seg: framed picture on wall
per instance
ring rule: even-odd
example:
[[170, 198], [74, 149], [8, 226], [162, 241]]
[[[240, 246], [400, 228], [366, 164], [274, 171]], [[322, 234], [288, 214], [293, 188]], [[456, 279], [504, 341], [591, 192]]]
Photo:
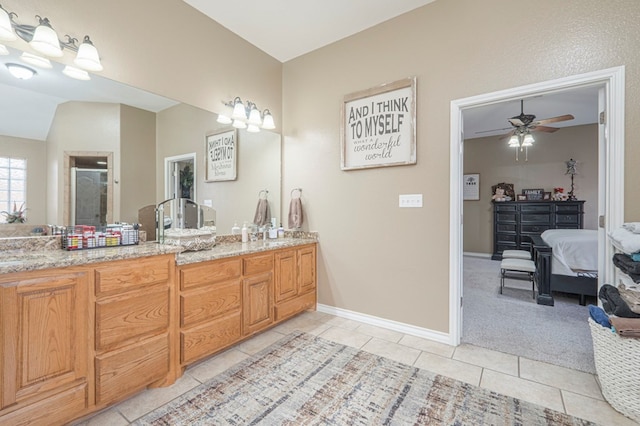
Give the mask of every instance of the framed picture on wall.
[[463, 177], [463, 200], [480, 200], [480, 187], [479, 176], [481, 176], [478, 173], [474, 174], [465, 174]]
[[206, 136], [205, 151], [205, 159], [206, 163], [205, 172], [205, 181], [210, 182], [235, 180], [237, 176], [237, 133], [235, 129], [223, 132]]
[[543, 200], [544, 194], [544, 189], [522, 189], [522, 194], [526, 196], [528, 201], [534, 201]]

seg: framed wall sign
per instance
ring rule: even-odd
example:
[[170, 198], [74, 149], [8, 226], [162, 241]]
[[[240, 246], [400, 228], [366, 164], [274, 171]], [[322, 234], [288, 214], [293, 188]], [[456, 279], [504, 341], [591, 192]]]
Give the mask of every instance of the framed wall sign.
[[205, 146], [206, 150], [205, 155], [206, 160], [205, 177], [206, 182], [235, 180], [237, 176], [237, 131], [235, 129], [223, 132], [206, 136], [206, 141]]
[[412, 77], [345, 96], [342, 106], [341, 141], [341, 170], [349, 170], [376, 167], [416, 164], [416, 78]]
[[534, 201], [543, 200], [544, 194], [544, 189], [522, 189], [522, 194], [527, 196], [527, 201]]
[[465, 174], [463, 177], [463, 200], [480, 200], [480, 189], [479, 174]]

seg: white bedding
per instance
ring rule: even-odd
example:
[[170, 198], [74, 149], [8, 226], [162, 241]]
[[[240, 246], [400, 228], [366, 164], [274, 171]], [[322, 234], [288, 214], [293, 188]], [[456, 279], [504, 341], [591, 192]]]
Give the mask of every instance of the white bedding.
[[597, 272], [598, 266], [598, 236], [596, 230], [573, 229], [553, 229], [545, 231], [541, 235], [542, 240], [552, 248], [553, 259], [552, 260], [552, 273], [557, 274], [574, 276], [582, 272]]

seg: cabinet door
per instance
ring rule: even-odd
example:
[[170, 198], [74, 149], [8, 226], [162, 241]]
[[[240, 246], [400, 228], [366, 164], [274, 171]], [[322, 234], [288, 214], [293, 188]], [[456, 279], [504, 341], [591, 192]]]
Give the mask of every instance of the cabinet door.
[[298, 274], [299, 290], [299, 294], [303, 294], [310, 291], [315, 291], [316, 287], [316, 246], [303, 247], [297, 251]]
[[275, 303], [283, 301], [296, 296], [298, 293], [298, 286], [296, 276], [297, 269], [296, 267], [297, 261], [296, 250], [288, 250], [275, 253]]
[[[84, 383], [81, 387], [86, 387], [88, 360], [88, 298], [89, 274], [85, 271], [56, 271], [47, 275], [36, 273], [32, 275], [24, 274], [15, 282], [6, 283], [2, 293], [1, 317], [3, 369], [2, 394], [2, 407], [27, 400], [40, 394], [58, 389], [65, 391], [75, 384]], [[74, 401], [75, 411], [87, 406], [86, 388], [81, 402]], [[71, 419], [74, 413], [66, 413]]]
[[243, 279], [243, 333], [247, 335], [258, 331], [273, 323], [272, 293], [273, 289], [273, 274], [270, 272], [260, 274]]

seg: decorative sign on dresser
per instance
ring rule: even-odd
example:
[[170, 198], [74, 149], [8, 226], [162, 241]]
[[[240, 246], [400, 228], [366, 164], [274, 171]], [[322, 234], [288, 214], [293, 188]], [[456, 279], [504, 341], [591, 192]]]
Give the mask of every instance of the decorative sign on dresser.
[[508, 201], [506, 202], [493, 202], [494, 219], [493, 224], [494, 231], [493, 236], [494, 240], [492, 260], [502, 260], [502, 251], [512, 249], [525, 250], [530, 251], [532, 236], [538, 236], [547, 229], [582, 229], [584, 225], [584, 201]]

